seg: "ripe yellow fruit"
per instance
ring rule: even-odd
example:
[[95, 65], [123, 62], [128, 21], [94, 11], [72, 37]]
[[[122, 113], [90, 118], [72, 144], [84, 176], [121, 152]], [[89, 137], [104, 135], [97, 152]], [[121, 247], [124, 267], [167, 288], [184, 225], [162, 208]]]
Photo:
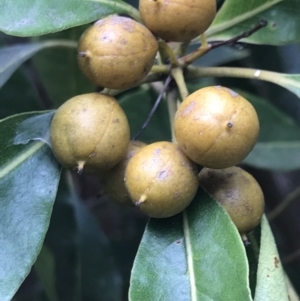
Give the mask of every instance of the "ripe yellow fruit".
[[107, 195], [108, 195], [111, 200], [120, 205], [133, 206], [133, 203], [129, 195], [124, 181], [125, 173], [126, 168], [131, 158], [141, 150], [146, 144], [140, 141], [130, 141], [125, 157], [113, 168], [105, 173], [103, 175], [100, 180], [102, 192]]
[[249, 173], [236, 166], [220, 170], [215, 170], [207, 168], [203, 168], [199, 174], [199, 183], [210, 195], [224, 207], [241, 234], [245, 234], [251, 231], [260, 223], [264, 210], [264, 195], [258, 183]]
[[157, 36], [167, 41], [172, 41], [179, 42], [188, 41], [204, 33], [210, 25], [215, 17], [216, 13], [216, 0], [139, 0], [139, 11], [147, 27]]
[[174, 122], [174, 132], [179, 145], [187, 156], [197, 163], [203, 166], [217, 169], [229, 167], [240, 163], [250, 152], [254, 146], [257, 140], [259, 132], [259, 122], [257, 114], [253, 106], [244, 98], [233, 91], [227, 88], [219, 86], [212, 86], [203, 88], [189, 95], [181, 104], [177, 110]]
[[54, 115], [51, 123], [50, 132], [51, 143], [53, 152], [59, 162], [66, 168], [77, 169], [80, 174], [84, 170], [90, 172], [100, 172], [110, 169], [122, 160], [126, 153], [130, 137], [130, 131], [128, 121], [124, 112], [114, 97], [109, 96], [97, 93], [90, 93], [73, 97], [60, 106]]
[[169, 142], [157, 142], [146, 146], [139, 151], [128, 163], [125, 174], [125, 183], [133, 203], [140, 207], [143, 212], [151, 217], [160, 218], [170, 217], [183, 211], [192, 201], [198, 189], [198, 184], [197, 169], [195, 164], [190, 159], [186, 157], [177, 144]]
[[79, 66], [84, 75], [92, 82], [99, 86], [114, 89], [126, 89], [137, 85], [149, 72], [153, 64], [158, 48], [158, 43], [152, 34], [146, 27], [130, 18], [113, 15], [96, 22], [84, 32], [79, 41], [78, 48], [78, 60]]

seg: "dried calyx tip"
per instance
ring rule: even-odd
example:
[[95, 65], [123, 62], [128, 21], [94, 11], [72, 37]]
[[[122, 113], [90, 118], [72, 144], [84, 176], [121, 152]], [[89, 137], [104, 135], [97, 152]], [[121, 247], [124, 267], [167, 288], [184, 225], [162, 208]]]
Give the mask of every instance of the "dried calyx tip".
[[88, 56], [88, 52], [86, 51], [80, 51], [82, 52], [78, 52], [78, 57], [84, 57]]
[[85, 163], [84, 161], [79, 161], [78, 164], [74, 169], [78, 171], [77, 172], [80, 176], [82, 174]]
[[250, 245], [251, 243], [248, 239], [248, 237], [244, 234], [242, 234], [241, 237], [246, 247]]
[[145, 200], [146, 202], [146, 195], [142, 195], [139, 200], [135, 203], [136, 206], [140, 206]]

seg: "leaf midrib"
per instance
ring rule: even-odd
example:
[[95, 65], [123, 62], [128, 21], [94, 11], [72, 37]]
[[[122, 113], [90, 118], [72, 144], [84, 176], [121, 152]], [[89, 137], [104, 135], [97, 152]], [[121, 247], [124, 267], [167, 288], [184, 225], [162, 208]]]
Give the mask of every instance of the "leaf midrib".
[[26, 150], [26, 151], [21, 153], [20, 155], [15, 158], [8, 164], [3, 168], [1, 169], [0, 174], [0, 180], [24, 162], [35, 153], [45, 145], [45, 143], [41, 141], [40, 141], [36, 143], [35, 143], [27, 149]]
[[[270, 2], [268, 2], [254, 9], [243, 14], [239, 15], [234, 18], [230, 20], [226, 20], [225, 22], [220, 22], [220, 23], [216, 25], [212, 24], [212, 25], [206, 32], [206, 36], [209, 37], [213, 36], [232, 27], [257, 15], [258, 14], [263, 12], [268, 9], [284, 0], [274, 0]], [[217, 22], [217, 18], [216, 16], [216, 20]]]
[[197, 301], [196, 285], [195, 280], [195, 272], [193, 262], [193, 253], [191, 243], [190, 232], [186, 210], [184, 210], [183, 213], [183, 228], [187, 258], [187, 262], [189, 278], [190, 286], [191, 297], [191, 301]]

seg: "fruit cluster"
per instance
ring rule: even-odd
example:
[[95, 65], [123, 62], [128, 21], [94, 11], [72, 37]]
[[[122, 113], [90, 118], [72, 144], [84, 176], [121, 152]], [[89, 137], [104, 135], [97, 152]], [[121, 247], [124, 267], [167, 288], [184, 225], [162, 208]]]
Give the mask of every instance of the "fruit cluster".
[[[160, 141], [148, 145], [138, 141], [130, 141], [130, 132], [127, 117], [114, 97], [100, 93], [92, 93], [75, 96], [66, 102], [56, 111], [51, 124], [51, 145], [57, 160], [66, 168], [76, 169], [78, 173], [87, 172], [99, 175], [103, 192], [118, 203], [124, 205], [135, 205], [151, 217], [160, 218], [170, 217], [181, 212], [191, 203], [200, 185], [224, 206], [241, 233], [246, 233], [259, 223], [264, 209], [263, 195], [259, 186], [253, 177], [235, 165], [241, 162], [249, 153], [255, 145], [259, 131], [259, 121], [254, 108], [247, 100], [230, 89], [219, 86], [212, 86], [203, 88], [189, 95], [179, 106], [174, 119], [173, 129], [177, 142]], [[216, 13], [216, 0], [186, 1], [140, 0], [140, 12], [146, 26], [126, 17], [113, 15], [96, 22], [83, 33], [78, 45], [78, 60], [79, 66], [85, 76], [96, 85], [110, 89], [127, 89], [137, 85], [150, 71], [158, 51], [158, 38], [168, 41], [186, 42], [202, 34], [212, 22]], [[188, 17], [177, 17], [179, 11], [183, 14], [186, 10]], [[198, 165], [204, 167], [198, 176]]]

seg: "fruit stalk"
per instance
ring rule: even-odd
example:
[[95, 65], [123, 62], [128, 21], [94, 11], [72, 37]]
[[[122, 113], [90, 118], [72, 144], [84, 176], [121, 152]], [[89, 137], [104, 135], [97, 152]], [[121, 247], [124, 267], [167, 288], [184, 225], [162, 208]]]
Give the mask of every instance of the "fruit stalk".
[[178, 87], [179, 91], [182, 101], [186, 98], [189, 94], [185, 81], [183, 74], [183, 71], [181, 67], [176, 67], [178, 68], [173, 68], [171, 71], [172, 76], [174, 79]]
[[176, 138], [174, 132], [174, 122], [175, 114], [177, 110], [178, 106], [178, 103], [177, 94], [175, 90], [171, 91], [167, 94], [167, 101], [168, 109], [170, 124], [172, 138], [172, 142], [175, 143], [176, 143]]

